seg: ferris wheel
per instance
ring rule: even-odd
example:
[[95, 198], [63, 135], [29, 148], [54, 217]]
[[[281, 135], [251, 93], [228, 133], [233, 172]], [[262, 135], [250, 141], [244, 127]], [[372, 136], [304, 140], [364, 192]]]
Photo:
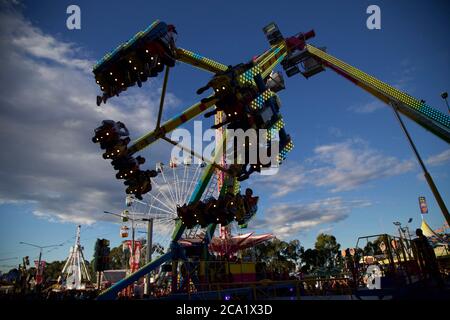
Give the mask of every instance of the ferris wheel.
[[[156, 165], [157, 176], [151, 179], [151, 182], [153, 187], [152, 191], [144, 195], [142, 201], [130, 195], [127, 196], [126, 201], [130, 217], [136, 220], [136, 218], [153, 218], [153, 244], [167, 252], [171, 242], [173, 230], [178, 219], [177, 208], [185, 204], [189, 203], [190, 198], [196, 187], [198, 181], [205, 169], [206, 165], [204, 162], [198, 163], [193, 162], [191, 157], [187, 157], [181, 160], [176, 158], [171, 159], [167, 165], [159, 161]], [[217, 178], [214, 174], [201, 199], [214, 198], [218, 198], [218, 191]], [[190, 239], [200, 236], [204, 230], [199, 225], [194, 228], [188, 229], [183, 233], [183, 238]], [[137, 222], [135, 227], [139, 229], [143, 229], [147, 226], [142, 222]]]

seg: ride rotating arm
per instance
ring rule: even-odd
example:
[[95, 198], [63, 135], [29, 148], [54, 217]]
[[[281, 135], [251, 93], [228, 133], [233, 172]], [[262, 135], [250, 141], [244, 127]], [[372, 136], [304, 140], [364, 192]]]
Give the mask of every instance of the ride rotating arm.
[[[217, 99], [212, 95], [202, 100], [205, 102], [200, 102], [195, 104], [179, 115], [167, 121], [160, 127], [136, 140], [128, 149], [131, 154], [138, 152], [164, 136], [186, 122], [194, 118], [217, 103]], [[255, 66], [240, 76], [240, 81], [253, 81], [253, 76], [260, 73], [263, 79], [269, 76], [271, 72], [284, 58], [286, 54], [286, 49], [284, 43], [271, 48], [255, 59]], [[204, 57], [199, 56], [187, 50], [178, 48], [177, 51], [179, 60], [193, 65], [209, 72], [220, 72], [226, 70], [226, 66]]]
[[176, 48], [176, 56], [177, 60], [193, 66], [211, 73], [217, 73], [225, 71], [229, 68], [225, 65], [208, 58], [202, 56], [198, 54], [188, 50], [181, 48]]
[[211, 99], [213, 100], [203, 103], [199, 102], [193, 105], [183, 112], [162, 124], [160, 127], [146, 134], [135, 141], [133, 143], [128, 149], [130, 154], [135, 153], [145, 148], [156, 141], [175, 129], [184, 123], [194, 118], [199, 115], [206, 110], [212, 107], [216, 103], [216, 99]]
[[450, 144], [450, 117], [407, 94], [383, 82], [344, 62], [307, 43], [306, 48], [311, 55], [320, 60], [323, 64], [354, 83], [379, 99], [388, 104], [394, 103], [397, 107], [398, 111]]

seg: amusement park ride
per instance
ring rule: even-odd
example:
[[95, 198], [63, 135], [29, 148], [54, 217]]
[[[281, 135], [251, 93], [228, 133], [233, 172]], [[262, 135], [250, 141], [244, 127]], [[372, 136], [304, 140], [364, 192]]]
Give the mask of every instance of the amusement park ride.
[[57, 283], [61, 283], [63, 288], [67, 290], [83, 290], [86, 288], [86, 284], [91, 282], [90, 276], [88, 270], [86, 266], [85, 259], [83, 253], [83, 248], [80, 242], [80, 235], [81, 227], [80, 224], [77, 228], [76, 238], [74, 246], [70, 248], [69, 256], [61, 272], [61, 275]]
[[[177, 276], [180, 264], [188, 271], [196, 266], [187, 258], [189, 254], [181, 239], [185, 231], [200, 226], [206, 229], [202, 239], [196, 245], [203, 250], [203, 259], [207, 258], [207, 247], [213, 237], [217, 224], [221, 224], [221, 232], [227, 232], [226, 226], [235, 221], [244, 227], [256, 212], [258, 199], [249, 188], [244, 195], [240, 194], [239, 182], [249, 178], [251, 174], [282, 163], [293, 146], [292, 138], [285, 131], [277, 93], [285, 88], [282, 73], [273, 71], [280, 63], [288, 78], [300, 73], [307, 79], [329, 68], [392, 107], [401, 122], [398, 112], [403, 114], [446, 142], [450, 142], [450, 117], [407, 94], [383, 82], [307, 43], [315, 34], [313, 30], [285, 38], [273, 22], [263, 29], [270, 45], [269, 49], [247, 62], [232, 66], [228, 66], [185, 49], [176, 46], [174, 38], [175, 27], [157, 20], [143, 31], [137, 33], [134, 37], [103, 57], [93, 68], [95, 79], [102, 92], [97, 98], [97, 106], [137, 84], [140, 88], [148, 79], [164, 71], [164, 78], [156, 129], [136, 140], [130, 145], [129, 133], [124, 124], [106, 119], [96, 131], [92, 142], [100, 144], [105, 159], [111, 159], [114, 169], [118, 170], [116, 177], [125, 180], [126, 193], [141, 201], [142, 196], [152, 190], [152, 180], [159, 174], [157, 170], [141, 170], [140, 166], [145, 162], [144, 157], [134, 155], [160, 139], [178, 145], [165, 135], [206, 111], [205, 117], [215, 116], [216, 148], [215, 157], [208, 162], [187, 202], [176, 204], [176, 220], [169, 251], [100, 294], [99, 299], [114, 299], [120, 291], [166, 262], [172, 261], [172, 292], [176, 292], [183, 288]], [[211, 88], [213, 93], [161, 125], [161, 118], [169, 72], [178, 60], [213, 74], [212, 79], [203, 87], [197, 90], [197, 94], [202, 94]], [[222, 151], [227, 134], [225, 129], [267, 129], [266, 144], [269, 152], [272, 139], [279, 139], [279, 150], [276, 163], [227, 165]], [[218, 181], [218, 197], [205, 198], [204, 193], [214, 175]], [[448, 212], [432, 180], [425, 171], [426, 177], [447, 220]], [[194, 284], [199, 280], [192, 278]]]

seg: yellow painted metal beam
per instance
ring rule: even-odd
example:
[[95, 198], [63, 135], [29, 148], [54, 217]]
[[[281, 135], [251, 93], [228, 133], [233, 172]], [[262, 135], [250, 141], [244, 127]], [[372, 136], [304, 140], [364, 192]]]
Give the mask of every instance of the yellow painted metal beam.
[[133, 142], [129, 149], [130, 154], [135, 153], [143, 149], [175, 129], [184, 123], [194, 118], [213, 106], [214, 106], [217, 100], [213, 99], [214, 100], [204, 103], [199, 102], [193, 105], [179, 115], [167, 121], [160, 127], [151, 132], [146, 134]]
[[398, 107], [399, 111], [423, 127], [441, 138], [450, 144], [450, 117], [447, 115], [431, 107], [419, 100], [400, 90], [395, 88], [360, 70], [348, 64], [313, 46], [308, 44], [306, 47], [309, 53], [323, 61], [325, 65], [334, 70], [365, 90], [386, 103], [394, 102]]
[[189, 64], [198, 68], [209, 72], [216, 73], [222, 72], [227, 70], [228, 66], [215, 61], [211, 59], [200, 55], [191, 51], [181, 48], [177, 48], [176, 52], [177, 56], [177, 60]]

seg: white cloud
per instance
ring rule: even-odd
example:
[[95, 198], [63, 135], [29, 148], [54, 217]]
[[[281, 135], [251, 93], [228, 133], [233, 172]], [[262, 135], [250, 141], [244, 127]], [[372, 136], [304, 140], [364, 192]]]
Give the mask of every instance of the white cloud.
[[270, 197], [274, 198], [278, 198], [299, 190], [303, 188], [307, 182], [307, 179], [304, 167], [289, 163], [280, 166], [278, 173], [274, 175], [255, 175], [255, 184], [261, 184], [272, 190]]
[[367, 183], [378, 179], [402, 174], [412, 170], [415, 166], [413, 160], [401, 160], [391, 156], [387, 156], [376, 150], [371, 149], [363, 140], [348, 140], [344, 142], [320, 146], [314, 149], [315, 155], [311, 160], [319, 166], [310, 170], [308, 174], [309, 180], [316, 186], [332, 187], [331, 192], [349, 191]]
[[355, 113], [366, 114], [374, 112], [378, 110], [386, 107], [386, 105], [382, 102], [378, 100], [374, 100], [367, 103], [360, 105], [355, 105], [348, 108], [348, 110], [355, 112]]
[[448, 150], [446, 150], [438, 154], [428, 157], [425, 162], [429, 165], [432, 166], [436, 166], [444, 164], [450, 161], [450, 149]]
[[[82, 51], [73, 43], [62, 42], [49, 35], [44, 34], [41, 30], [35, 27], [28, 21], [19, 16], [17, 12], [13, 12], [2, 13], [2, 26], [10, 30], [1, 33], [2, 41], [8, 42], [18, 50], [34, 58], [44, 59], [61, 64], [65, 67], [70, 68], [79, 69], [87, 73], [91, 73], [92, 67], [94, 60], [88, 60], [84, 58], [78, 58]], [[14, 36], [10, 37], [10, 31], [14, 31]]]
[[303, 232], [306, 232], [312, 228], [322, 225], [332, 224], [346, 219], [353, 209], [367, 207], [372, 204], [366, 200], [354, 200], [346, 201], [339, 197], [333, 197], [310, 202], [312, 203], [278, 203], [269, 208], [264, 211], [264, 217], [256, 219], [251, 227], [256, 229], [263, 228], [268, 229], [272, 232], [276, 233], [278, 238], [289, 238]]
[[[278, 198], [300, 190], [307, 186], [322, 187], [328, 188], [332, 192], [350, 191], [374, 181], [415, 171], [418, 167], [414, 159], [400, 159], [393, 156], [385, 155], [381, 151], [371, 148], [367, 142], [360, 139], [350, 139], [342, 142], [318, 146], [314, 150], [314, 156], [305, 160], [302, 164], [292, 164], [282, 165], [278, 173], [272, 176], [259, 176], [257, 182], [264, 184], [267, 188], [272, 189], [271, 197]], [[450, 149], [426, 158], [426, 163], [431, 166], [444, 165], [450, 161]], [[420, 179], [424, 177], [419, 174]]]
[[[370, 147], [368, 143], [360, 139], [352, 139], [341, 142], [317, 146], [314, 150], [314, 155], [306, 160], [301, 164], [292, 164], [292, 162], [281, 166], [278, 173], [272, 176], [258, 176], [256, 182], [263, 184], [271, 191], [271, 198], [279, 198], [300, 190], [307, 186], [328, 188], [332, 193], [352, 190], [379, 179], [400, 175], [412, 171], [417, 167], [413, 159], [402, 160], [395, 157], [386, 155], [381, 152]], [[437, 159], [446, 158], [443, 156], [439, 156]], [[439, 162], [435, 159], [435, 163]]]
[[[102, 213], [104, 209], [112, 211], [123, 206], [124, 185], [115, 178], [115, 172], [108, 162], [102, 159], [99, 147], [91, 142], [92, 131], [104, 119], [112, 119], [124, 122], [134, 138], [154, 128], [159, 101], [160, 79], [146, 82], [143, 89], [132, 88], [118, 98], [114, 98], [100, 108], [96, 106], [95, 100], [98, 90], [90, 70], [93, 60], [83, 57], [79, 48], [48, 35], [29, 23], [21, 14], [13, 10], [0, 11], [0, 57], [2, 64], [0, 95], [1, 112], [0, 117], [0, 133], [2, 137], [2, 152], [0, 156], [0, 203], [33, 202], [35, 215], [51, 219], [81, 223], [92, 223], [98, 219], [108, 219]], [[171, 148], [167, 145], [167, 150], [153, 147], [144, 167], [153, 167], [154, 160], [167, 160]], [[166, 99], [168, 108], [178, 106], [179, 100], [170, 92]]]

